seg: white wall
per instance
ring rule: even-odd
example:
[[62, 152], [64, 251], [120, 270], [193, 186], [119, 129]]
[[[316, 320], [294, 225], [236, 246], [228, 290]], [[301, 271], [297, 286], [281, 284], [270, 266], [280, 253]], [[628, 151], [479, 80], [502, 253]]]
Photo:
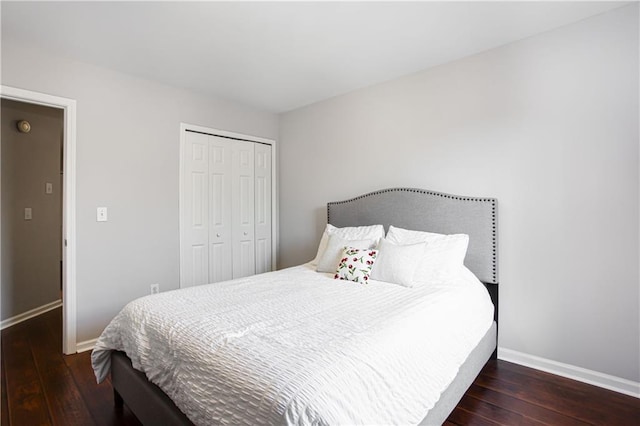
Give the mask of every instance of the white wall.
[[[79, 343], [96, 337], [127, 301], [149, 293], [149, 284], [159, 283], [162, 291], [179, 288], [179, 223], [178, 214], [179, 123], [184, 122], [273, 139], [277, 139], [278, 121], [277, 116], [214, 98], [200, 95], [59, 57], [24, 46], [14, 45], [2, 39], [2, 84], [74, 99], [77, 103], [77, 336]], [[108, 207], [109, 222], [96, 222], [96, 209], [99, 205]]]
[[280, 267], [311, 260], [326, 219], [325, 202], [344, 199], [381, 188], [398, 186], [417, 187], [464, 195], [498, 197], [499, 205], [500, 278], [500, 346], [635, 381], [640, 379], [638, 238], [639, 234], [638, 11], [637, 3], [572, 25], [400, 79], [358, 91], [284, 114], [281, 118], [280, 209]]

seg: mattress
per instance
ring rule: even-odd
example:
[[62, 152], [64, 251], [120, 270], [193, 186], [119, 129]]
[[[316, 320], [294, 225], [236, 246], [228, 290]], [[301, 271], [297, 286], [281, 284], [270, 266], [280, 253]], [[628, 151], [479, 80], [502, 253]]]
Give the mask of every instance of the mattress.
[[456, 375], [459, 368], [490, 327], [493, 316], [493, 306], [483, 285], [466, 269], [454, 277], [434, 278], [429, 284], [411, 288], [373, 281], [363, 285], [333, 279], [330, 274], [317, 274], [309, 264], [242, 279], [179, 290], [141, 298], [129, 303], [107, 327], [99, 339], [92, 355], [92, 361], [98, 382], [108, 375], [111, 349], [126, 352], [135, 368], [145, 373], [149, 380], [159, 386], [195, 424], [417, 424], [424, 418]]

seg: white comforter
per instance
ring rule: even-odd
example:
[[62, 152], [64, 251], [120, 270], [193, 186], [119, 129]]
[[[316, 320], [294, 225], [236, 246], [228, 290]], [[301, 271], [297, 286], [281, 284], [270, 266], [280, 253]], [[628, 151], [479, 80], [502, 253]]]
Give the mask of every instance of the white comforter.
[[330, 275], [315, 272], [308, 264], [288, 269], [232, 281], [201, 286], [140, 298], [128, 304], [105, 329], [95, 346], [92, 361], [98, 382], [104, 380], [110, 369], [110, 350], [123, 350], [131, 359], [134, 367], [146, 373], [150, 381], [158, 385], [195, 424], [253, 425], [258, 424], [417, 424], [424, 418], [456, 375], [459, 367], [489, 328], [493, 318], [493, 307], [482, 284], [467, 270], [456, 280], [440, 280], [413, 288], [373, 281], [366, 285], [332, 279]]

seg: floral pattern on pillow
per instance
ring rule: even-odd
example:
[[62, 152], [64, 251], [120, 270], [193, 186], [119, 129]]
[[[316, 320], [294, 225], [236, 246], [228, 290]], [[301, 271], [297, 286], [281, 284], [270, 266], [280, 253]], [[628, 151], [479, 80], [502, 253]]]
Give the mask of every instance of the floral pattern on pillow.
[[365, 284], [368, 282], [372, 269], [378, 254], [378, 250], [368, 249], [359, 249], [351, 247], [344, 247], [343, 254], [334, 277], [336, 279], [353, 281], [358, 283]]

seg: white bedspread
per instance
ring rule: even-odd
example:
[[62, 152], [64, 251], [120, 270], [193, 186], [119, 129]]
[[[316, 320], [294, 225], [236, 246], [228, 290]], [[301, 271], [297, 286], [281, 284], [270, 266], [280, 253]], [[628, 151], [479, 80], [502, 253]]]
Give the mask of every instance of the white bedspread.
[[467, 270], [456, 280], [435, 280], [432, 284], [411, 288], [373, 281], [366, 285], [332, 279], [330, 275], [315, 272], [308, 264], [280, 271], [232, 281], [189, 288], [141, 298], [129, 303], [105, 329], [95, 346], [92, 361], [98, 382], [104, 380], [110, 369], [110, 350], [123, 350], [131, 359], [134, 367], [146, 373], [150, 381], [158, 385], [195, 424], [255, 425], [260, 424], [417, 424], [424, 418], [456, 375], [460, 366], [490, 327], [494, 309], [483, 285]]

